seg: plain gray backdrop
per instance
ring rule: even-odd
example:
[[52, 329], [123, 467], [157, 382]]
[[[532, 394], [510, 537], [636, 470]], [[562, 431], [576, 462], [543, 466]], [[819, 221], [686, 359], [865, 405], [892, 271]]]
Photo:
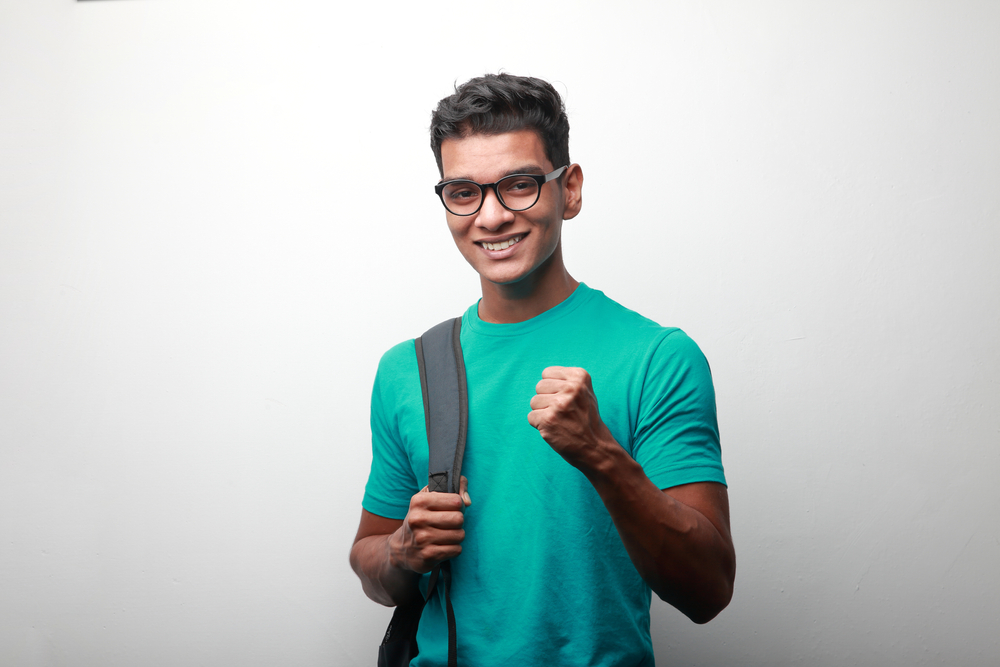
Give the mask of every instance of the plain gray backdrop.
[[498, 70], [549, 78], [565, 97], [571, 123], [571, 156], [585, 172], [583, 212], [564, 227], [566, 265], [575, 277], [665, 325], [681, 326], [702, 346], [714, 370], [738, 561], [735, 598], [721, 617], [701, 628], [654, 600], [653, 631], [659, 665], [984, 665], [1000, 663], [1000, 493], [995, 482], [1000, 472], [1000, 3], [971, 1], [339, 3], [299, 0], [145, 0], [77, 3], [70, 0], [0, 0], [0, 666], [370, 665], [390, 611], [365, 599], [347, 561], [370, 459], [368, 401], [377, 360], [387, 348], [464, 309], [479, 296], [478, 279], [454, 248], [432, 188], [438, 177], [426, 137], [430, 110], [456, 81]]

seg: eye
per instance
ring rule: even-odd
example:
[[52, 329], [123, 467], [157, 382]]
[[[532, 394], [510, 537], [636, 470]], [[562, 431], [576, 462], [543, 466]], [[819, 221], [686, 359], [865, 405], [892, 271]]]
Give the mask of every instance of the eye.
[[450, 200], [457, 202], [468, 202], [479, 198], [480, 192], [478, 188], [469, 183], [454, 183], [447, 186], [444, 190], [445, 196]]
[[537, 190], [537, 182], [532, 178], [525, 176], [513, 176], [502, 181], [501, 185], [504, 195], [508, 197], [526, 197], [533, 196]]

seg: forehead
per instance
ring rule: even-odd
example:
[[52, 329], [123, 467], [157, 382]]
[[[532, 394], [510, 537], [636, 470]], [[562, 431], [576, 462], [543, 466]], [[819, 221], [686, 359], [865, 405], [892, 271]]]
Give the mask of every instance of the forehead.
[[443, 180], [462, 178], [490, 182], [521, 168], [532, 167], [545, 173], [553, 168], [546, 155], [541, 139], [535, 131], [526, 129], [513, 132], [492, 135], [475, 134], [464, 137], [445, 139], [441, 145]]

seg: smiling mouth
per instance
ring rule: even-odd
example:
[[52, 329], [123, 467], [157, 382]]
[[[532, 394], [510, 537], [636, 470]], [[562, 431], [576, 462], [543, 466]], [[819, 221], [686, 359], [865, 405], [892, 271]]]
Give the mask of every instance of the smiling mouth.
[[523, 234], [498, 243], [479, 242], [480, 245], [488, 250], [495, 251], [504, 250], [514, 245], [522, 240]]

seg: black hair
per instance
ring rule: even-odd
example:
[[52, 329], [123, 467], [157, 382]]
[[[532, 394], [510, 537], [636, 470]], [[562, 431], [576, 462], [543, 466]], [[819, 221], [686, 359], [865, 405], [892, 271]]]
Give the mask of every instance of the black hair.
[[552, 85], [540, 79], [501, 73], [476, 77], [455, 88], [455, 93], [441, 100], [432, 115], [430, 130], [432, 148], [439, 171], [443, 177], [441, 145], [446, 138], [461, 138], [476, 134], [494, 135], [526, 129], [534, 130], [540, 137], [547, 157], [555, 168], [570, 164], [568, 147], [569, 123], [561, 97]]

